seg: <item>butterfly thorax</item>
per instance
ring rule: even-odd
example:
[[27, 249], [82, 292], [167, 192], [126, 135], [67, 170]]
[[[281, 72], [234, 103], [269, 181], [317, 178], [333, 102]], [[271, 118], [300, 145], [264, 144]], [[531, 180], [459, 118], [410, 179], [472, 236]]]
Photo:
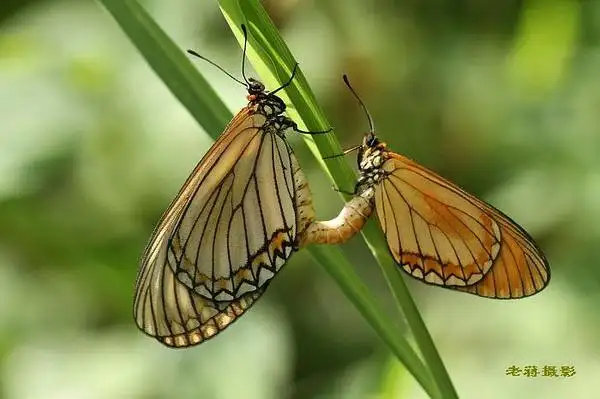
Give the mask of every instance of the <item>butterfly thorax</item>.
[[276, 132], [278, 135], [283, 136], [284, 131], [290, 127], [295, 128], [298, 126], [287, 116], [281, 115], [286, 111], [286, 106], [283, 100], [275, 94], [267, 92], [263, 83], [253, 78], [248, 78], [248, 93], [247, 98], [249, 102], [248, 106], [254, 113], [263, 115], [266, 119], [262, 128], [266, 131]]
[[386, 177], [388, 173], [383, 166], [388, 159], [387, 152], [385, 148], [385, 143], [378, 142], [373, 146], [364, 145], [359, 149], [358, 160], [358, 165], [360, 176], [355, 187], [355, 191], [358, 195], [377, 184]]
[[280, 136], [280, 137], [284, 137], [286, 131], [290, 128], [295, 129], [297, 128], [297, 124], [285, 115], [277, 115], [267, 119], [263, 128], [267, 132], [271, 132], [276, 134]]
[[254, 93], [248, 90], [249, 95], [247, 97], [249, 101], [248, 107], [255, 108], [255, 112], [265, 116], [268, 119], [282, 114], [286, 110], [286, 106], [282, 99], [275, 95], [270, 94], [263, 92]]

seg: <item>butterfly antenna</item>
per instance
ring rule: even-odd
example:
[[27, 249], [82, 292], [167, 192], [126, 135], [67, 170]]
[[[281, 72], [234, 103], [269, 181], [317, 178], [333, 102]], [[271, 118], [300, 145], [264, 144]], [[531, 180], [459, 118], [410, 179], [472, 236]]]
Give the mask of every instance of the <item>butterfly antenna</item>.
[[247, 85], [250, 86], [250, 84], [246, 76], [245, 71], [245, 63], [246, 59], [247, 47], [248, 36], [246, 26], [243, 24], [241, 24], [241, 28], [243, 32], [244, 38], [244, 42], [242, 60], [242, 76]]
[[187, 52], [192, 55], [205, 61], [214, 66], [231, 78], [235, 81], [246, 87], [247, 87], [247, 84], [237, 78], [220, 66], [214, 62], [207, 58], [199, 54], [195, 51], [188, 48]]
[[345, 83], [352, 93], [367, 116], [369, 125], [370, 133], [374, 136], [375, 132], [373, 120], [367, 108], [364, 103], [353, 88], [350, 83], [348, 79], [347, 75], [343, 74], [343, 79]]
[[281, 90], [289, 86], [293, 80], [296, 75], [299, 63], [296, 63], [288, 80], [288, 81], [275, 90], [269, 93], [269, 95], [273, 95], [280, 91]]

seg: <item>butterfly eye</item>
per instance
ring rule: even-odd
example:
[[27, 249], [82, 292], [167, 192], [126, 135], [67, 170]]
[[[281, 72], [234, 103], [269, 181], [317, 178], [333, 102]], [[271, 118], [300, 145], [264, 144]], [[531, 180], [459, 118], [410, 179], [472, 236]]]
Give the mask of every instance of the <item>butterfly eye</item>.
[[378, 140], [376, 136], [372, 133], [368, 133], [367, 138], [367, 145], [370, 147], [374, 147], [378, 144]]
[[252, 94], [265, 94], [265, 87], [262, 82], [259, 81], [253, 78], [249, 78], [248, 81], [248, 92]]

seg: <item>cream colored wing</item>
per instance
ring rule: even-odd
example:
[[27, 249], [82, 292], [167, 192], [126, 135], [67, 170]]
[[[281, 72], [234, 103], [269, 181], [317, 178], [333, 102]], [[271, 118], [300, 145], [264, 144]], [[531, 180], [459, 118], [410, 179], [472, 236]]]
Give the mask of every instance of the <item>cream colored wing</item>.
[[297, 236], [297, 206], [293, 155], [286, 141], [277, 134], [260, 131], [250, 139], [242, 154], [226, 153], [222, 157], [235, 157], [236, 161], [230, 172], [225, 175], [216, 189], [211, 192], [205, 192], [201, 184], [183, 211], [177, 227], [170, 238], [168, 262], [176, 271], [176, 277], [202, 297], [216, 301], [229, 301], [260, 288], [276, 274], [292, 254]]
[[293, 252], [297, 235], [297, 205], [294, 168], [299, 169], [287, 142], [275, 132], [264, 132], [262, 125], [265, 121], [263, 115], [249, 114], [242, 118], [236, 118], [194, 171], [168, 210], [155, 231], [142, 261], [141, 274], [157, 260], [151, 261], [147, 253], [161, 247], [167, 247], [166, 265], [172, 269], [176, 278], [197, 294], [211, 301], [229, 301], [259, 288], [272, 278]]
[[154, 248], [150, 254], [148, 266], [138, 280], [134, 308], [134, 318], [139, 328], [146, 334], [155, 338], [166, 346], [180, 348], [199, 344], [215, 336], [226, 328], [251, 307], [256, 300], [262, 295], [267, 285], [232, 301], [225, 303], [216, 303], [196, 294], [176, 278], [171, 268], [165, 265], [167, 247], [163, 246]]
[[307, 182], [288, 144], [278, 132], [261, 130], [264, 117], [243, 110], [198, 165], [166, 212], [155, 230], [143, 256], [136, 284], [134, 303], [134, 317], [139, 328], [169, 346], [179, 347], [196, 344], [217, 334], [250, 307], [263, 293], [271, 279], [297, 247], [296, 236], [314, 220], [312, 201]]

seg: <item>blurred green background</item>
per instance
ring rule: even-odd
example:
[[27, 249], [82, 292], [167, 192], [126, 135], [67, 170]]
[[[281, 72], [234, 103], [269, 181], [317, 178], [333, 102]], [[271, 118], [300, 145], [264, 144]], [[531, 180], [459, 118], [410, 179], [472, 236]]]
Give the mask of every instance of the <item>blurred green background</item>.
[[[0, 392], [6, 399], [169, 398], [424, 398], [422, 390], [392, 357], [333, 282], [303, 251], [295, 255], [264, 297], [245, 317], [214, 340], [189, 350], [170, 350], [139, 333], [131, 317], [132, 290], [141, 252], [158, 218], [211, 142], [141, 58], [108, 13], [94, 2], [31, 0], [0, 3]], [[600, 267], [597, 255], [600, 229], [600, 1], [537, 0], [493, 2], [461, 0], [347, 1], [270, 0], [263, 3], [283, 34], [345, 147], [357, 144], [368, 124], [340, 78], [346, 72], [372, 112], [378, 133], [394, 149], [441, 173], [508, 213], [535, 237], [548, 256], [554, 274], [548, 289], [534, 297], [517, 301], [495, 301], [435, 288], [407, 280], [461, 398], [597, 398], [600, 385], [600, 317], [596, 311], [600, 295]], [[143, 5], [183, 50], [191, 47], [238, 75], [241, 52], [215, 3], [188, 0], [144, 1]], [[288, 136], [310, 181], [319, 217], [334, 217], [342, 204], [299, 136]], [[385, 283], [361, 239], [355, 239], [343, 247], [365, 281], [393, 311]], [[245, 104], [245, 90], [205, 62], [198, 64], [234, 113]], [[574, 377], [508, 377], [504, 371], [510, 366], [575, 366]]]

